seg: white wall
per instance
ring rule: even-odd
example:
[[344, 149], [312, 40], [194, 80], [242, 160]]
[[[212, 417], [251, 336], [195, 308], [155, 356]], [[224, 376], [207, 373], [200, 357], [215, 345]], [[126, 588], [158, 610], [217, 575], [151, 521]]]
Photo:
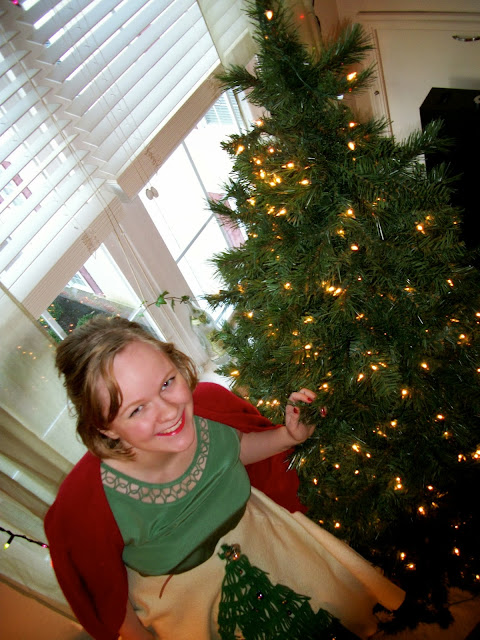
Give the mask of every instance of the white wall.
[[478, 0], [336, 0], [340, 19], [348, 18], [352, 19], [360, 11], [430, 11], [443, 12], [447, 11], [464, 12], [478, 12], [479, 8], [479, 4]]

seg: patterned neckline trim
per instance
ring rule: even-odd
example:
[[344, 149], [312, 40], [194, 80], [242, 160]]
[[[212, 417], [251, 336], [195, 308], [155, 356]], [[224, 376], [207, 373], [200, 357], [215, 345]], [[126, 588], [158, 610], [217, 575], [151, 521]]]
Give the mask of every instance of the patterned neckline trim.
[[175, 502], [183, 498], [195, 488], [202, 478], [206, 465], [210, 444], [210, 437], [207, 420], [197, 417], [198, 448], [194, 459], [188, 470], [179, 479], [163, 484], [154, 484], [135, 479], [114, 469], [102, 461], [101, 466], [101, 479], [105, 488], [111, 489], [140, 502], [150, 504], [165, 504]]

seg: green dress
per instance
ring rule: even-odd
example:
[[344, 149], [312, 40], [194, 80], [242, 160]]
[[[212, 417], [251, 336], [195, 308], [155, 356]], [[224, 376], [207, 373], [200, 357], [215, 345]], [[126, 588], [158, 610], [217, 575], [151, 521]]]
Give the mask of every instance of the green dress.
[[237, 525], [243, 514], [250, 495], [250, 482], [244, 467], [239, 460], [240, 438], [235, 430], [215, 422], [196, 417], [197, 449], [192, 463], [182, 476], [170, 483], [158, 485], [139, 481], [123, 474], [102, 463], [102, 480], [107, 498], [125, 543], [123, 558], [125, 564], [143, 575], [165, 575], [181, 573], [199, 565], [211, 557], [220, 538]]

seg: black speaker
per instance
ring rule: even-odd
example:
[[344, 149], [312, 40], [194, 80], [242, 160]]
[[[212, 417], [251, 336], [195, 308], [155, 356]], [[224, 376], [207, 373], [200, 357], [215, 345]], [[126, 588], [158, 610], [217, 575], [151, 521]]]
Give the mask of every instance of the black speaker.
[[427, 171], [440, 162], [446, 162], [449, 166], [450, 175], [460, 175], [459, 179], [454, 185], [455, 190], [452, 196], [452, 204], [463, 209], [462, 232], [466, 245], [470, 248], [480, 248], [480, 200], [479, 196], [480, 176], [480, 90], [437, 88], [432, 88], [420, 108], [420, 114], [422, 129], [433, 120], [441, 119], [444, 123], [440, 134], [454, 140], [452, 145], [445, 153], [437, 153], [425, 156]]

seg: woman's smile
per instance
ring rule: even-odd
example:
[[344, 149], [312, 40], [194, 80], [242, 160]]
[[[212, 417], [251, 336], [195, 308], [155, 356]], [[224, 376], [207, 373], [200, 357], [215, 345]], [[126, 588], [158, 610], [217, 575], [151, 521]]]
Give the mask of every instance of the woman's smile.
[[168, 436], [172, 436], [176, 435], [182, 431], [185, 425], [185, 410], [180, 419], [170, 428], [156, 434], [157, 437]]

